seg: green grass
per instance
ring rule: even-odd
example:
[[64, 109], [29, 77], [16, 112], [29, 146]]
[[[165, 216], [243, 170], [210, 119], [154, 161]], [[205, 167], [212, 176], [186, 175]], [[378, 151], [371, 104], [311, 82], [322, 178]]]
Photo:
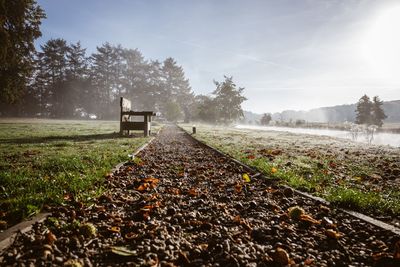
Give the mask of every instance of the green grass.
[[[363, 178], [380, 172], [369, 159], [379, 155], [371, 152], [371, 148], [365, 148], [349, 143], [342, 144], [323, 137], [319, 141], [317, 136], [302, 136], [280, 133], [257, 132], [249, 130], [198, 125], [195, 137], [250, 166], [254, 167], [263, 173], [268, 177], [280, 179], [283, 183], [298, 189], [324, 198], [337, 205], [372, 215], [379, 215], [400, 216], [400, 189], [386, 184], [379, 185], [369, 182]], [[390, 158], [394, 162], [399, 158], [400, 150], [391, 150]], [[363, 149], [369, 153], [367, 158], [358, 155]], [[192, 126], [182, 125], [186, 131], [190, 132]], [[384, 152], [381, 160], [387, 160]]]
[[46, 204], [61, 204], [64, 200], [64, 196], [73, 195], [77, 200], [85, 202], [100, 194], [104, 190], [103, 183], [105, 175], [118, 163], [129, 159], [129, 155], [149, 139], [141, 137], [139, 131], [136, 138], [122, 138], [118, 136], [119, 122], [99, 121], [40, 120], [2, 119], [0, 124], [0, 220], [5, 220], [12, 224], [36, 213]]

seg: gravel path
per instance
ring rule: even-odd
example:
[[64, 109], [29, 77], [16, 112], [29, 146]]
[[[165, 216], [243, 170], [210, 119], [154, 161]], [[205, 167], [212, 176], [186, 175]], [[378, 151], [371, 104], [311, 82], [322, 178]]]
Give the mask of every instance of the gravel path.
[[162, 130], [159, 136], [131, 162], [122, 167], [119, 172], [106, 178], [108, 190], [91, 205], [84, 205], [71, 197], [68, 205], [52, 208], [52, 216], [43, 223], [35, 225], [32, 232], [18, 235], [13, 245], [2, 254], [4, 266], [51, 266], [55, 265], [74, 266], [142, 265], [149, 266], [305, 266], [400, 266], [400, 237], [353, 218], [330, 207], [322, 206], [312, 200], [293, 194], [293, 190], [281, 188], [271, 180], [262, 179], [251, 173], [246, 173], [241, 166], [200, 145], [176, 127], [168, 126]]

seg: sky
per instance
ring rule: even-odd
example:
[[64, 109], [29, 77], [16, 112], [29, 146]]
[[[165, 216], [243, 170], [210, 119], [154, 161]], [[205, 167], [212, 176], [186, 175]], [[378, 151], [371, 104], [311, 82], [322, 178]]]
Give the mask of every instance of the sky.
[[244, 93], [248, 100], [242, 104], [243, 109], [258, 113], [275, 112], [286, 110], [306, 110], [319, 107], [355, 103], [364, 94], [371, 96], [379, 95], [382, 100], [400, 100], [400, 0], [186, 0], [38, 0], [39, 5], [45, 10], [47, 17], [42, 23], [42, 37], [36, 41], [38, 46], [51, 38], [63, 38], [70, 42], [80, 41], [89, 53], [95, 52], [96, 47], [106, 42], [140, 50], [147, 59], [162, 60], [171, 56], [182, 66], [194, 92], [198, 94], [209, 94], [216, 88], [212, 80], [223, 81], [224, 75], [232, 77], [237, 86], [245, 88]]

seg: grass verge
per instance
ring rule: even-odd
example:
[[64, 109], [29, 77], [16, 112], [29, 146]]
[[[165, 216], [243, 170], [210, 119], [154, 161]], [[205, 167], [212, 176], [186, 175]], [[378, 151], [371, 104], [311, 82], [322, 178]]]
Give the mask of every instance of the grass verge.
[[[391, 165], [394, 169], [399, 168], [396, 164], [400, 156], [400, 149], [385, 150], [381, 147], [363, 147], [358, 144], [353, 144], [348, 141], [336, 140], [332, 138], [306, 135], [296, 135], [287, 133], [271, 132], [209, 126], [198, 124], [196, 138], [216, 148], [248, 165], [256, 168], [268, 177], [279, 178], [283, 183], [300, 190], [326, 199], [336, 205], [376, 216], [388, 216], [395, 218], [400, 216], [400, 191], [394, 176], [388, 177], [376, 166], [380, 166], [387, 171]], [[181, 125], [186, 131], [191, 132], [191, 125]]]
[[46, 204], [62, 204], [65, 198], [72, 196], [78, 200], [85, 202], [100, 194], [104, 189], [102, 183], [105, 176], [116, 164], [129, 159], [129, 155], [148, 140], [138, 133], [136, 138], [122, 138], [118, 136], [118, 122], [98, 121], [41, 120], [1, 119], [0, 124], [0, 219], [11, 225], [38, 212]]

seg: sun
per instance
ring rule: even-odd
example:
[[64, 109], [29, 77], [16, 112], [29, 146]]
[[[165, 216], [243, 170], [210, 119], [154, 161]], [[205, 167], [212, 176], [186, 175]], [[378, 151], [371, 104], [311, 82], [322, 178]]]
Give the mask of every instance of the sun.
[[378, 76], [385, 79], [393, 79], [400, 80], [400, 4], [383, 10], [374, 18], [368, 31], [362, 43], [362, 53], [367, 62]]

